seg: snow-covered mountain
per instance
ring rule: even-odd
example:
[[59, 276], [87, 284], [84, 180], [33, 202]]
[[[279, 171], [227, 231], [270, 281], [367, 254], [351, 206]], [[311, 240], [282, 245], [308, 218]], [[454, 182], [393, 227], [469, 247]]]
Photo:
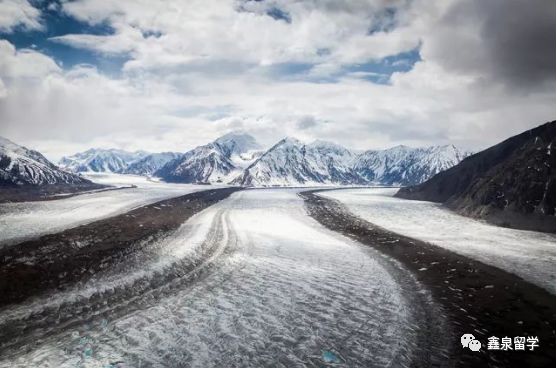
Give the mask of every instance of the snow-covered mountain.
[[187, 152], [182, 156], [169, 162], [154, 174], [165, 180], [171, 182], [198, 183], [216, 183], [220, 182], [227, 183], [240, 174], [242, 170], [260, 156], [260, 146], [252, 136], [244, 133], [230, 133], [206, 145], [197, 147]]
[[355, 155], [343, 147], [332, 143], [320, 141], [307, 145], [294, 138], [285, 138], [266, 152], [243, 172], [241, 176], [234, 180], [235, 184], [246, 186], [279, 186], [302, 185], [335, 184], [347, 184], [358, 182], [358, 178], [353, 175], [351, 166]]
[[173, 160], [182, 156], [182, 153], [172, 152], [164, 152], [160, 153], [156, 153], [150, 154], [140, 159], [129, 164], [121, 173], [128, 174], [141, 175], [146, 176], [150, 176], [160, 169], [169, 162]]
[[413, 148], [405, 146], [398, 146], [384, 150], [373, 150], [367, 151], [359, 155], [354, 163], [354, 173], [360, 177], [365, 182], [373, 184], [390, 185], [402, 185], [402, 186], [419, 184], [427, 180], [438, 173], [456, 165], [471, 153], [460, 150], [453, 145], [444, 145], [442, 146], [434, 146], [423, 148]]
[[71, 156], [64, 157], [59, 161], [59, 165], [66, 170], [74, 172], [106, 172], [121, 173], [132, 163], [141, 159], [149, 155], [149, 153], [144, 151], [129, 152], [127, 151], [115, 149], [90, 149], [85, 152], [77, 153]]
[[235, 184], [247, 186], [284, 186], [307, 185], [348, 184], [405, 185], [410, 185], [423, 182], [439, 172], [447, 169], [459, 163], [469, 153], [462, 152], [452, 145], [415, 148], [400, 146], [385, 150], [377, 150], [367, 151], [361, 154], [355, 154], [343, 147], [329, 142], [317, 141], [307, 145], [293, 138], [286, 138], [271, 148], [243, 172], [241, 176], [234, 180]]
[[250, 134], [235, 132], [225, 135], [208, 144], [197, 147], [183, 154], [169, 152], [150, 154], [140, 151], [134, 153], [113, 149], [107, 150], [93, 149], [64, 158], [60, 161], [61, 166], [74, 172], [93, 171], [155, 176], [169, 182], [192, 183], [228, 183], [245, 186], [348, 185], [414, 185], [425, 181], [434, 175], [459, 163], [468, 153], [462, 152], [452, 145], [415, 148], [400, 146], [385, 150], [372, 150], [357, 154], [337, 144], [318, 140], [308, 145], [294, 138], [285, 138], [266, 151], [262, 151], [257, 141]]
[[51, 184], [86, 184], [91, 182], [77, 175], [63, 171], [49, 161], [39, 152], [25, 148], [12, 142], [7, 139], [0, 137], [0, 186], [19, 186], [30, 185], [37, 186]]
[[213, 142], [221, 147], [222, 151], [228, 156], [233, 158], [238, 156], [241, 160], [245, 160], [241, 156], [251, 153], [256, 152], [261, 149], [261, 147], [254, 137], [248, 134], [239, 132], [233, 132], [222, 136]]

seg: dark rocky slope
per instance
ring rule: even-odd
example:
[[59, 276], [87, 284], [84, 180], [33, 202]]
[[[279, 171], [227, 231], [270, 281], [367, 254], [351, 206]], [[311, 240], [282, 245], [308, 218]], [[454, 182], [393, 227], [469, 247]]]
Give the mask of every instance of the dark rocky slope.
[[41, 153], [16, 144], [0, 136], [0, 202], [51, 199], [60, 194], [68, 194], [104, 188], [105, 186], [96, 184], [80, 176], [60, 169], [45, 158]]
[[441, 202], [461, 214], [486, 220], [497, 225], [538, 231], [555, 232], [555, 120], [512, 137], [498, 144], [465, 159], [457, 165], [438, 174], [420, 185], [403, 188], [395, 195], [401, 198]]

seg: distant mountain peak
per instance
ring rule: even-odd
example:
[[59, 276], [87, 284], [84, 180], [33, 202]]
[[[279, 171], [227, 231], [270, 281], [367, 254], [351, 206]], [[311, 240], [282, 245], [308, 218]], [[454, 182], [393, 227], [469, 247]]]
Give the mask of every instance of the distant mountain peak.
[[130, 174], [147, 176], [151, 176], [162, 167], [169, 162], [178, 158], [182, 156], [182, 154], [177, 152], [163, 152], [159, 153], [153, 153], [146, 156], [140, 159], [130, 163], [123, 171], [124, 174]]
[[256, 150], [261, 148], [261, 147], [254, 137], [244, 132], [236, 131], [226, 134], [216, 139], [213, 143], [220, 145], [229, 149], [231, 153], [235, 153], [238, 154], [247, 152], [251, 150]]
[[294, 137], [289, 136], [285, 137], [275, 144], [275, 146], [288, 145], [303, 146], [304, 144], [303, 142], [296, 138]]
[[399, 145], [385, 150], [374, 150], [366, 151], [358, 156], [354, 165], [354, 169], [357, 175], [367, 182], [385, 185], [414, 185], [422, 182], [428, 179], [434, 175], [455, 165], [467, 155], [452, 145], [440, 146], [433, 146], [418, 148], [414, 148], [403, 145]]
[[214, 141], [205, 145], [199, 146], [187, 152], [178, 158], [169, 162], [154, 173], [156, 175], [168, 181], [174, 182], [201, 183], [222, 182], [227, 183], [240, 174], [242, 170], [250, 164], [259, 156], [261, 147], [254, 137], [246, 133], [236, 131], [224, 135], [218, 138]]
[[124, 150], [112, 148], [108, 149], [91, 148], [83, 152], [77, 153], [73, 155], [64, 157], [59, 161], [59, 165], [68, 170], [74, 172], [107, 172], [122, 173], [130, 164], [143, 158], [150, 154], [145, 151], [141, 151], [129, 152]]
[[296, 138], [286, 137], [272, 147], [244, 171], [243, 175], [234, 182], [246, 186], [278, 186], [301, 185], [337, 184], [347, 184], [354, 181], [350, 166], [352, 162], [352, 154], [341, 146], [322, 141], [306, 145]]

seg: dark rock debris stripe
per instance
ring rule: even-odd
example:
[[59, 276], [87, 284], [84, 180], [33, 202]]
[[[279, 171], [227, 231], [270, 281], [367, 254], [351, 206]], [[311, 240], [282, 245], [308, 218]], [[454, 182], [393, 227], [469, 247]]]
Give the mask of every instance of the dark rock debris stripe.
[[61, 290], [76, 283], [85, 281], [102, 269], [111, 268], [127, 259], [150, 244], [174, 231], [190, 217], [221, 200], [238, 190], [238, 188], [224, 188], [197, 192], [147, 205], [123, 214], [66, 230], [0, 249], [0, 308], [23, 301], [30, 297], [39, 295], [55, 290]]

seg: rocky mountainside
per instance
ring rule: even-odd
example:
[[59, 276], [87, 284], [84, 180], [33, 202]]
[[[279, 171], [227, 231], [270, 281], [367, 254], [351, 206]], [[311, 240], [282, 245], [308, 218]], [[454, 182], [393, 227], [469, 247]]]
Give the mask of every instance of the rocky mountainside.
[[334, 184], [349, 184], [358, 182], [358, 178], [353, 175], [351, 166], [355, 155], [341, 146], [326, 142], [319, 141], [306, 145], [294, 138], [285, 138], [266, 152], [243, 172], [241, 176], [235, 179], [234, 183], [245, 186], [280, 186], [303, 185]]
[[258, 157], [260, 153], [260, 146], [252, 136], [242, 133], [230, 133], [206, 145], [197, 147], [187, 152], [180, 157], [169, 162], [154, 174], [166, 181], [173, 182], [196, 183], [228, 183], [241, 173], [241, 171]]
[[143, 151], [131, 152], [115, 149], [95, 149], [93, 148], [81, 153], [77, 153], [71, 156], [64, 157], [59, 161], [59, 165], [66, 170], [73, 172], [105, 172], [122, 173], [131, 164], [146, 157], [150, 153]]
[[403, 198], [441, 202], [462, 214], [487, 220], [495, 224], [519, 228], [555, 232], [555, 120], [522, 133], [465, 159], [459, 164], [437, 175], [420, 185], [401, 189], [396, 196]]
[[56, 166], [45, 158], [41, 153], [16, 144], [4, 138], [0, 137], [0, 186], [20, 186], [29, 185], [36, 186], [52, 184], [82, 184], [89, 183], [89, 181], [77, 175], [61, 170]]
[[293, 138], [288, 138], [281, 141], [270, 149], [244, 171], [240, 177], [234, 180], [234, 183], [246, 186], [276, 186], [345, 184], [362, 185], [374, 184], [379, 185], [408, 185], [420, 183], [441, 171], [453, 166], [462, 160], [468, 153], [460, 151], [452, 145], [444, 146], [434, 146], [426, 148], [413, 148], [400, 146], [385, 150], [370, 150], [358, 155], [341, 146], [327, 142], [319, 141], [309, 144], [305, 144]]
[[458, 163], [464, 158], [470, 154], [469, 152], [462, 152], [453, 145], [446, 145], [442, 146], [434, 146], [422, 148], [413, 148], [405, 146], [398, 146], [384, 150], [371, 150], [359, 155], [354, 165], [354, 172], [367, 183], [375, 183], [385, 185], [398, 185], [403, 186], [419, 184], [430, 178], [434, 175], [451, 167]]
[[146, 156], [138, 160], [132, 162], [124, 169], [121, 172], [125, 174], [130, 174], [146, 176], [150, 176], [152, 175], [166, 164], [171, 161], [182, 156], [183, 154], [175, 152], [162, 152], [160, 153], [153, 153]]
[[104, 186], [93, 183], [78, 175], [61, 170], [38, 152], [16, 144], [0, 136], [0, 202], [11, 201], [19, 201], [42, 200], [51, 198], [55, 195], [67, 195], [78, 192], [103, 188]]

